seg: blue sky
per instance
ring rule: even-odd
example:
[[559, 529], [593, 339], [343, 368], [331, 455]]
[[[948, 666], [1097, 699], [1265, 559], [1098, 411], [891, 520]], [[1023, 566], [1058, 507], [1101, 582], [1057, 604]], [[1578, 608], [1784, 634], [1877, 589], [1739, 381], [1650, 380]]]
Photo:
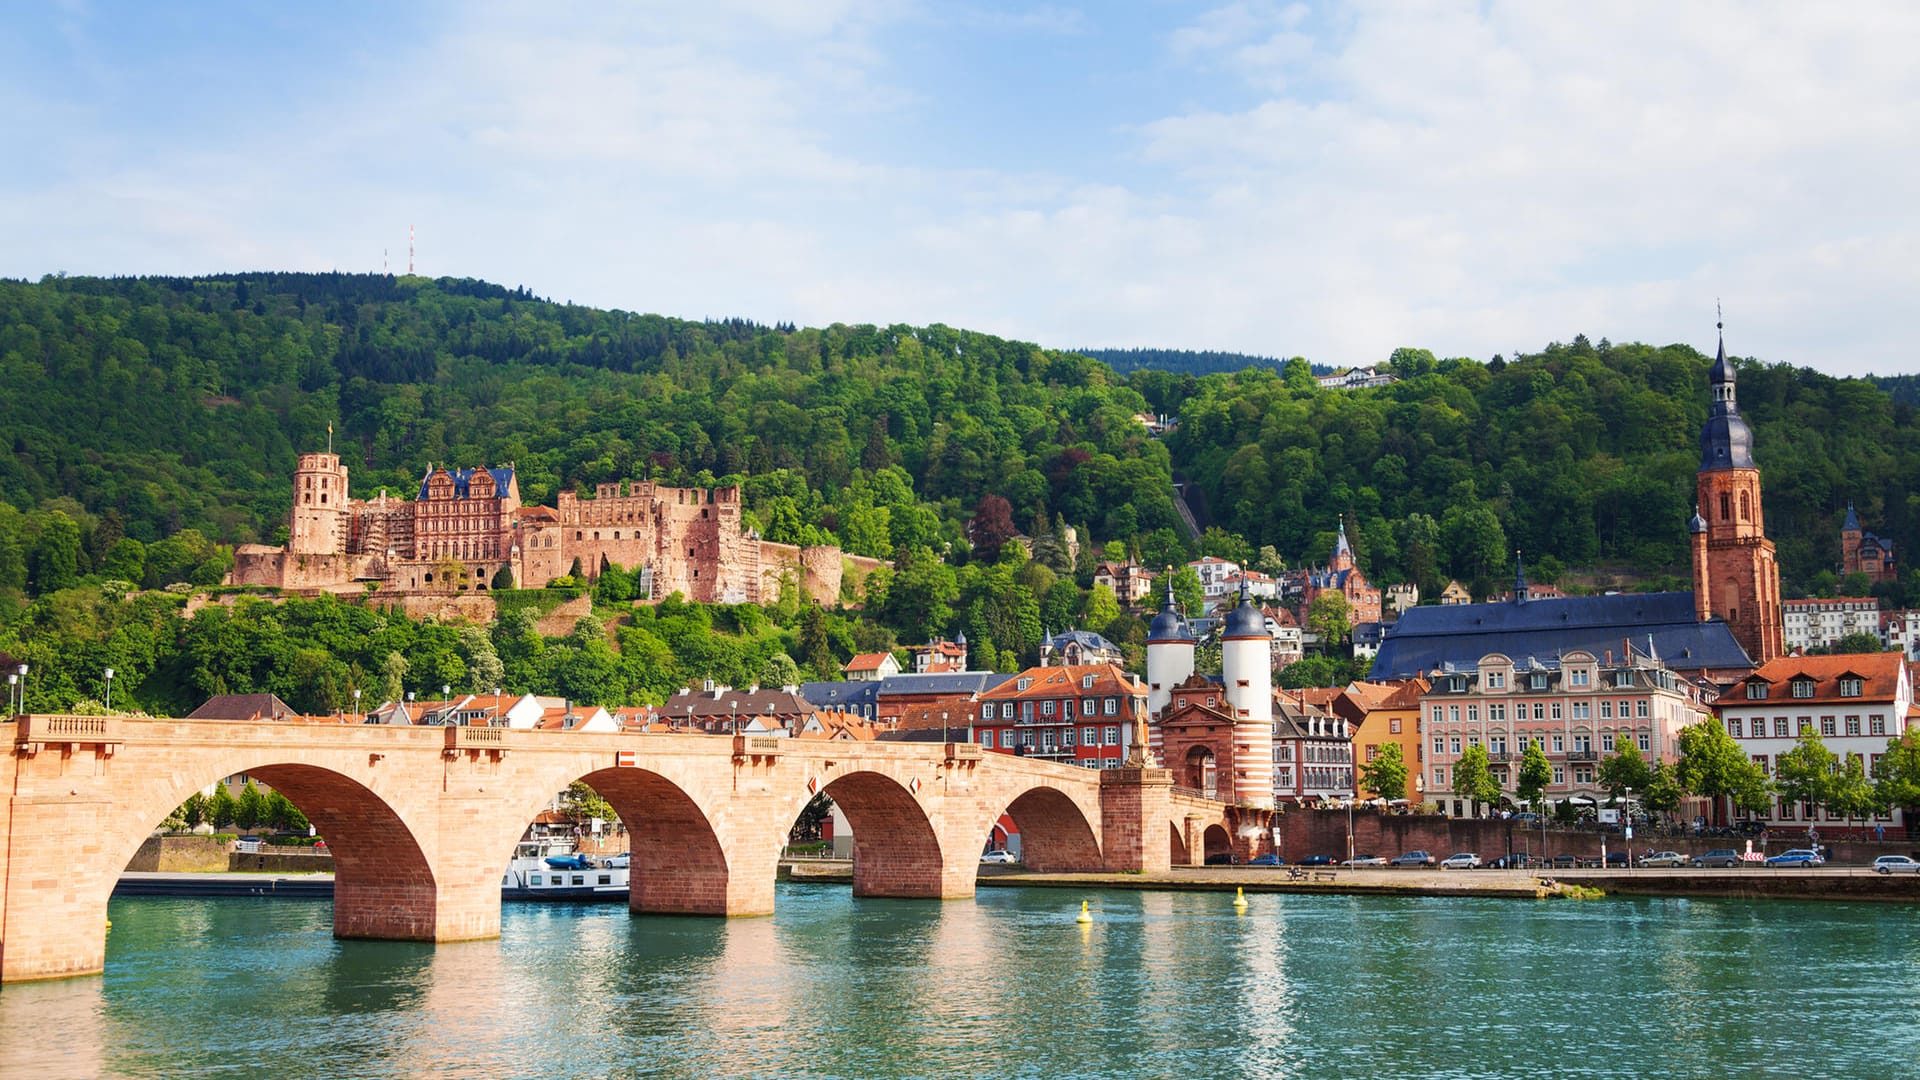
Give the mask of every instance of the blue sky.
[[1482, 359], [1574, 336], [1713, 346], [1713, 302], [1725, 301], [1731, 351], [1841, 374], [1920, 372], [1903, 332], [1920, 280], [1920, 69], [1905, 48], [1920, 37], [1920, 7], [1892, 4], [1505, 4], [1074, 3], [709, 0], [699, 5], [160, 5], [72, 2], [0, 13], [0, 276], [353, 269], [405, 268], [408, 226], [417, 227], [419, 272], [485, 278], [563, 300], [691, 317], [739, 315], [763, 321], [944, 323], [1060, 346], [1159, 346], [1298, 355], [1333, 365], [1375, 363], [1403, 344]]

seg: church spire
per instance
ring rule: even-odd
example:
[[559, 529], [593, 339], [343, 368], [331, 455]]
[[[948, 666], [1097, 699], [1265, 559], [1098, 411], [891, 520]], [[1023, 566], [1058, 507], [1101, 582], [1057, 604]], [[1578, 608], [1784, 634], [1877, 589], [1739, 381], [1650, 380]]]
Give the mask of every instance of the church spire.
[[1516, 565], [1516, 574], [1513, 600], [1514, 604], [1525, 603], [1528, 599], [1528, 586], [1525, 578], [1521, 551], [1517, 548], [1515, 553]]

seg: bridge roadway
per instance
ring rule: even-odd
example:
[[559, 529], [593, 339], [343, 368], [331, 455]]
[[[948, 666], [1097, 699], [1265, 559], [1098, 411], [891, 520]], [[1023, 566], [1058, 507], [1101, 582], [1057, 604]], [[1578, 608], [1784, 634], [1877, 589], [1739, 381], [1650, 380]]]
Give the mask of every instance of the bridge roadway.
[[1173, 791], [1166, 769], [1098, 770], [990, 753], [970, 743], [860, 743], [694, 734], [594, 734], [521, 730], [33, 715], [0, 725], [0, 739], [14, 747], [0, 775], [10, 793], [0, 809], [0, 983], [98, 973], [103, 967], [107, 897], [141, 843], [190, 794], [241, 772], [286, 794], [326, 837], [336, 865], [334, 929], [338, 937], [446, 942], [499, 936], [501, 873], [529, 821], [574, 780], [585, 780], [609, 802], [630, 830], [634, 912], [738, 916], [771, 914], [779, 855], [791, 826], [816, 791], [839, 804], [854, 831], [854, 892], [865, 896], [971, 898], [980, 854], [1002, 812], [1019, 826], [1025, 863], [1036, 871], [1162, 871], [1226, 848], [1245, 811]]

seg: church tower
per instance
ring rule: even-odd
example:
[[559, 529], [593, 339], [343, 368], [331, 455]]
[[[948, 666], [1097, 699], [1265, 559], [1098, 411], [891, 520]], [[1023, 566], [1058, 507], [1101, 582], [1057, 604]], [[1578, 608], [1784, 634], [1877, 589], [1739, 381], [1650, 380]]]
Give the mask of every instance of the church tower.
[[1156, 719], [1171, 701], [1171, 690], [1192, 676], [1195, 665], [1196, 640], [1189, 625], [1179, 610], [1171, 585], [1171, 569], [1169, 567], [1163, 607], [1151, 623], [1146, 648], [1146, 665], [1149, 690], [1146, 703], [1147, 717]]
[[1696, 476], [1697, 512], [1690, 525], [1696, 613], [1699, 618], [1721, 617], [1756, 665], [1782, 655], [1784, 634], [1775, 546], [1764, 534], [1760, 474], [1751, 457], [1752, 434], [1737, 408], [1734, 368], [1726, 358], [1723, 335], [1709, 376], [1712, 393], [1709, 416], [1701, 434], [1702, 462]]
[[303, 454], [299, 456], [294, 476], [293, 502], [287, 551], [295, 554], [332, 555], [344, 552], [347, 539], [350, 510], [348, 492], [348, 471], [340, 462], [338, 455], [329, 452]]

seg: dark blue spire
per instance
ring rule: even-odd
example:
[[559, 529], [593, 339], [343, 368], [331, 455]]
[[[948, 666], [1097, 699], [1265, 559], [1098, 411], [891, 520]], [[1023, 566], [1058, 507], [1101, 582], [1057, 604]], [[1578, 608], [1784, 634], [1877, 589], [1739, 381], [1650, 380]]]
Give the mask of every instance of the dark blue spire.
[[1727, 359], [1724, 347], [1723, 324], [1716, 324], [1722, 331], [1716, 360], [1709, 372], [1712, 396], [1709, 417], [1700, 435], [1702, 459], [1699, 471], [1755, 468], [1751, 454], [1752, 432], [1739, 414], [1736, 401], [1734, 368]]

